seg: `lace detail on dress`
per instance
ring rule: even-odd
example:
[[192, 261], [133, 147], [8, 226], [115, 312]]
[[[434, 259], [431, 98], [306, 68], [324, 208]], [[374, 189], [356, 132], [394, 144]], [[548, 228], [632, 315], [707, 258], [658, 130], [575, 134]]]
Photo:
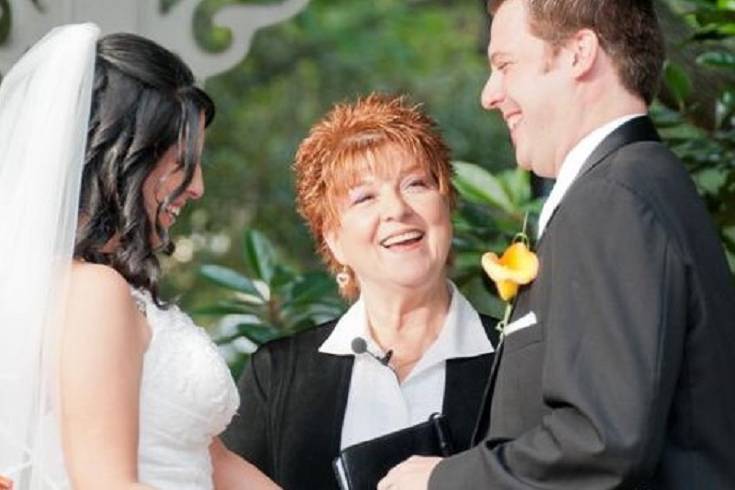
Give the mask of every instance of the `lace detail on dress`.
[[145, 316], [147, 316], [147, 312], [146, 314], [147, 308], [146, 301], [137, 295], [133, 294], [133, 300], [138, 311]]
[[144, 358], [140, 405], [139, 476], [141, 481], [158, 489], [201, 490], [212, 488], [212, 471], [209, 449], [212, 438], [224, 430], [239, 405], [238, 392], [227, 366], [205, 330], [195, 325], [189, 316], [175, 306], [165, 309], [158, 308], [147, 293], [134, 290], [133, 297], [145, 305], [145, 313], [152, 332], [151, 340]]

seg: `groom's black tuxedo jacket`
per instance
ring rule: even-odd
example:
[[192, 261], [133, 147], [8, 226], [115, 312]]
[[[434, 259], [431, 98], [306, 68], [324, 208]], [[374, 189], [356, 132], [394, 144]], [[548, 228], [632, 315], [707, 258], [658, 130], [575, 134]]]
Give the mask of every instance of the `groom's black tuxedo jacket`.
[[535, 313], [537, 323], [506, 335], [497, 354], [475, 437], [476, 448], [442, 461], [432, 473], [429, 489], [673, 489], [722, 490], [735, 488], [735, 289], [713, 224], [682, 163], [660, 143], [649, 118], [636, 118], [617, 129], [593, 152], [560, 204], [537, 246], [541, 269], [536, 280], [520, 292], [511, 321]]
[[[339, 453], [342, 427], [348, 395], [354, 357], [333, 355], [318, 352], [319, 347], [333, 331], [336, 320], [310, 330], [265, 344], [254, 354], [239, 383], [241, 406], [222, 438], [226, 445], [262, 470], [286, 490], [339, 490], [332, 468], [332, 461]], [[489, 354], [468, 358], [447, 360], [443, 412], [446, 416], [456, 451], [470, 448], [471, 437], [494, 355]], [[497, 346], [496, 320], [479, 315], [493, 346]]]

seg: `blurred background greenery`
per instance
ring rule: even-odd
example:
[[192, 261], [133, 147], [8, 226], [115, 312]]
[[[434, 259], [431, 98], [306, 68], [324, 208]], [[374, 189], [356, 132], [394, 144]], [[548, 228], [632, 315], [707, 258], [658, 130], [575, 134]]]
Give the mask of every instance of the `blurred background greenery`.
[[[208, 134], [205, 158], [206, 196], [183, 214], [173, 234], [177, 235], [177, 254], [166, 262], [166, 292], [182, 294], [180, 301], [202, 324], [214, 325], [226, 313], [255, 314], [257, 318], [225, 317], [226, 326], [212, 332], [226, 341], [241, 335], [257, 343], [274, 335], [289, 333], [338, 314], [345, 306], [337, 298], [331, 279], [325, 276], [307, 230], [294, 210], [293, 180], [290, 167], [295, 150], [311, 125], [337, 101], [350, 100], [374, 90], [408, 94], [437, 120], [457, 160], [476, 162], [493, 172], [514, 168], [511, 149], [501, 120], [482, 111], [478, 96], [488, 73], [485, 55], [488, 22], [483, 3], [419, 0], [312, 0], [301, 14], [287, 22], [258, 32], [246, 60], [229, 72], [206, 81], [206, 87], [217, 103], [218, 114]], [[199, 41], [214, 51], [228, 45], [229, 32], [212, 26], [211, 17], [222, 5], [235, 2], [224, 0], [206, 0], [201, 6], [194, 25]], [[292, 285], [300, 283], [303, 273], [324, 287], [316, 289], [329, 305], [313, 316], [288, 310]], [[245, 250], [254, 238], [251, 230], [257, 230], [256, 240], [267, 243], [273, 260], [292, 280], [281, 278], [285, 288], [264, 279]], [[242, 291], [243, 278], [254, 279], [267, 301]], [[478, 273], [475, 287], [492, 301]], [[219, 268], [200, 269], [205, 263], [232, 269], [225, 272]], [[254, 322], [274, 327], [270, 330], [253, 326]], [[286, 312], [282, 315], [269, 315], [267, 311]], [[318, 295], [305, 297], [317, 301]]]
[[[250, 350], [263, 341], [308, 327], [339, 314], [345, 306], [316, 257], [308, 232], [295, 212], [290, 166], [296, 147], [311, 125], [333, 105], [374, 90], [408, 94], [438, 121], [458, 163], [455, 184], [462, 197], [455, 215], [455, 263], [451, 274], [479, 310], [498, 315], [502, 306], [479, 268], [479, 256], [486, 250], [499, 251], [520, 228], [525, 212], [537, 213], [541, 206], [528, 175], [515, 169], [506, 130], [499, 117], [481, 110], [478, 97], [488, 74], [485, 52], [488, 38], [488, 20], [483, 1], [417, 0], [312, 0], [304, 11], [292, 20], [258, 32], [247, 59], [229, 72], [208, 80], [205, 86], [217, 103], [218, 114], [209, 132], [205, 160], [207, 192], [203, 200], [187, 210], [176, 227], [177, 253], [165, 261], [167, 293], [180, 295], [180, 303], [219, 339], [237, 374]], [[668, 59], [662, 93], [651, 111], [664, 137], [686, 163], [708, 205], [728, 252], [731, 268], [735, 271], [735, 49], [735, 2], [727, 0], [657, 0], [657, 7], [667, 39]], [[211, 16], [223, 5], [245, 0], [207, 0], [201, 4], [194, 23], [197, 39], [211, 50], [222, 49], [229, 41], [229, 32], [212, 25]]]
[[[242, 229], [258, 228], [276, 244], [283, 244], [284, 260], [310, 268], [319, 267], [307, 232], [294, 211], [290, 165], [296, 148], [310, 126], [334, 104], [374, 90], [410, 94], [415, 102], [421, 102], [439, 122], [458, 159], [482, 163], [492, 170], [512, 167], [512, 155], [499, 119], [486, 116], [479, 106], [479, 93], [488, 71], [484, 56], [487, 20], [480, 2], [312, 0], [304, 11], [293, 20], [258, 32], [246, 61], [228, 73], [208, 80], [206, 87], [217, 103], [218, 114], [208, 134], [206, 157], [207, 196], [179, 224], [179, 261], [188, 265], [175, 268], [171, 290], [191, 292], [193, 302], [203, 296], [193, 263], [215, 261], [227, 265], [236, 265], [242, 244]], [[196, 24], [201, 41], [215, 48], [227, 42], [227, 32], [212, 28], [207, 19], [225, 0], [204, 2]], [[185, 261], [193, 247], [193, 262]]]
[[[218, 114], [208, 133], [205, 154], [206, 196], [182, 214], [175, 229], [176, 255], [164, 260], [166, 297], [173, 297], [219, 340], [236, 375], [254, 346], [275, 337], [294, 332], [338, 315], [346, 306], [337, 296], [334, 282], [321, 267], [306, 229], [294, 210], [293, 182], [290, 167], [294, 152], [311, 125], [335, 103], [376, 91], [407, 94], [437, 120], [456, 160], [455, 185], [461, 197], [455, 216], [455, 256], [452, 277], [480, 311], [498, 316], [503, 308], [480, 269], [479, 258], [484, 251], [500, 251], [521, 227], [526, 211], [533, 217], [540, 207], [539, 195], [546, 185], [515, 169], [506, 130], [499, 116], [484, 112], [479, 105], [479, 94], [489, 72], [485, 55], [489, 21], [483, 0], [311, 0], [303, 12], [286, 22], [257, 32], [247, 58], [232, 70], [206, 81], [206, 88], [217, 103]], [[651, 111], [665, 141], [683, 158], [711, 212], [726, 249], [731, 270], [735, 270], [735, 0], [655, 0], [667, 41], [668, 58], [661, 95]], [[202, 0], [192, 24], [197, 42], [214, 52], [228, 47], [231, 33], [212, 24], [212, 16], [223, 6], [236, 3], [276, 4], [276, 0]], [[8, 0], [0, 0], [0, 44], [6, 39], [12, 22]], [[164, 12], [182, 0], [158, 0]]]

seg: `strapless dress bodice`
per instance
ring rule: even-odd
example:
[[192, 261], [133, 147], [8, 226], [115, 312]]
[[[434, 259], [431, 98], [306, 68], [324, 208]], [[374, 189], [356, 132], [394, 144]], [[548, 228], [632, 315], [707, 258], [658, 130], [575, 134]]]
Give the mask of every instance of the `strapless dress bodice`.
[[148, 293], [134, 290], [133, 295], [141, 310], [145, 313], [152, 335], [144, 360], [141, 384], [138, 468], [140, 481], [161, 490], [208, 490], [213, 488], [211, 463], [209, 448], [213, 438], [224, 430], [239, 405], [239, 395], [227, 366], [208, 334], [177, 307], [160, 308], [152, 300]]

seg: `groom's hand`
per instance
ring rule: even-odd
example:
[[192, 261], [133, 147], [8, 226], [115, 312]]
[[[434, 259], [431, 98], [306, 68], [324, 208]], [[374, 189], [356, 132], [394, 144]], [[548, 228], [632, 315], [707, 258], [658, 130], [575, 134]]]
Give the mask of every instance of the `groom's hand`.
[[386, 476], [378, 483], [378, 490], [426, 490], [431, 473], [434, 468], [443, 458], [438, 457], [429, 457], [413, 456], [390, 470]]

